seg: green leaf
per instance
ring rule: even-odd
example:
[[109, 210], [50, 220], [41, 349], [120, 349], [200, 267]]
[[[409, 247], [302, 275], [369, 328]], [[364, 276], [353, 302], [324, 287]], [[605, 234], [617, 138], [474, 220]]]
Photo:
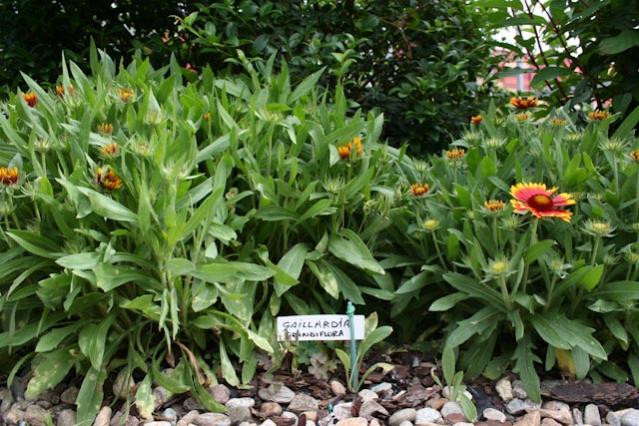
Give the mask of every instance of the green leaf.
[[600, 41], [599, 48], [599, 52], [605, 55], [614, 55], [639, 45], [639, 31], [627, 29], [621, 32], [621, 33], [614, 37], [605, 38]]
[[343, 261], [351, 264], [369, 272], [384, 275], [385, 271], [373, 257], [367, 247], [362, 241], [357, 234], [350, 230], [344, 230], [338, 235], [332, 235], [329, 240], [328, 248], [331, 254]]
[[531, 84], [537, 87], [541, 85], [548, 80], [553, 80], [560, 77], [572, 74], [572, 71], [564, 67], [559, 67], [549, 66], [544, 68], [543, 68], [536, 72]]
[[84, 324], [81, 320], [75, 323], [67, 326], [54, 329], [43, 335], [39, 339], [37, 345], [35, 349], [36, 352], [47, 352], [54, 349], [60, 345], [65, 338], [74, 333]]
[[307, 262], [308, 267], [318, 280], [319, 283], [326, 292], [334, 299], [338, 299], [339, 295], [339, 287], [335, 275], [322, 263], [318, 263], [310, 261]]
[[240, 384], [239, 379], [235, 370], [229, 358], [223, 341], [221, 339], [220, 344], [220, 349], [219, 347], [221, 364], [222, 374], [227, 383], [232, 386], [236, 387]]
[[135, 405], [140, 416], [145, 419], [151, 419], [154, 409], [154, 400], [151, 385], [151, 377], [148, 373], [142, 381], [138, 386], [135, 397]]
[[101, 257], [99, 253], [91, 252], [83, 253], [73, 254], [61, 257], [56, 260], [57, 264], [65, 268], [75, 270], [89, 270], [95, 268], [99, 263]]
[[488, 306], [486, 306], [467, 319], [459, 322], [457, 327], [452, 331], [448, 337], [446, 345], [450, 345], [452, 347], [456, 347], [462, 344], [476, 334], [480, 334], [491, 326], [494, 322], [498, 321], [502, 315], [500, 312]]
[[439, 276], [431, 273], [430, 271], [424, 271], [412, 277], [406, 281], [396, 290], [395, 294], [405, 294], [413, 292], [418, 290], [424, 287], [429, 284], [439, 281]]
[[[302, 243], [298, 243], [288, 250], [288, 251], [280, 260], [276, 265], [291, 277], [297, 280], [301, 273], [306, 256], [309, 250], [307, 245]], [[276, 274], [274, 281], [275, 283], [275, 290], [277, 295], [280, 296], [291, 287], [279, 281]]]
[[619, 281], [607, 283], [599, 287], [597, 291], [592, 293], [592, 298], [597, 298], [615, 301], [624, 301], [639, 300], [639, 282], [635, 281]]
[[543, 340], [554, 347], [566, 350], [571, 350], [571, 343], [564, 338], [566, 337], [560, 335], [555, 328], [555, 322], [556, 318], [552, 317], [550, 319], [545, 317], [546, 316], [540, 314], [538, 315], [532, 316], [531, 320], [534, 328]]
[[88, 197], [93, 211], [96, 214], [103, 217], [122, 222], [137, 223], [137, 215], [126, 207], [109, 197], [103, 195], [93, 190], [82, 187], [78, 187], [78, 190]]
[[35, 254], [41, 257], [55, 259], [62, 255], [58, 253], [59, 247], [52, 241], [42, 236], [27, 231], [13, 230], [7, 233], [12, 239], [28, 252]]
[[41, 393], [46, 390], [54, 387], [64, 379], [70, 369], [73, 365], [75, 361], [71, 355], [69, 349], [65, 348], [48, 353], [39, 355], [33, 362], [33, 375], [29, 382], [24, 396], [29, 399], [34, 399]]
[[126, 283], [130, 282], [134, 282], [141, 288], [156, 288], [159, 286], [159, 282], [153, 278], [146, 275], [133, 268], [122, 266], [118, 266], [107, 263], [100, 263], [94, 270], [97, 286], [105, 292], [109, 292]]
[[234, 283], [244, 281], [263, 281], [273, 276], [275, 272], [268, 268], [251, 263], [241, 262], [214, 262], [212, 263], [197, 266], [196, 270], [189, 273], [192, 276], [209, 282], [228, 283]]
[[372, 346], [382, 341], [392, 334], [393, 330], [391, 326], [383, 326], [374, 330], [364, 337], [357, 349], [357, 366], [359, 366], [363, 359], [365, 355]]
[[455, 373], [455, 358], [454, 349], [450, 346], [446, 345], [444, 348], [442, 356], [442, 369], [445, 380], [447, 384], [451, 384]]
[[539, 242], [538, 242], [527, 249], [525, 253], [525, 260], [526, 264], [530, 264], [546, 253], [552, 248], [555, 243], [555, 240], [544, 240]]
[[325, 69], [325, 66], [323, 68], [310, 75], [303, 80], [293, 91], [289, 97], [288, 102], [292, 104], [299, 99], [304, 96], [314, 88], [319, 80]]
[[587, 268], [587, 271], [580, 281], [580, 284], [588, 291], [592, 291], [599, 283], [603, 274], [604, 270], [604, 265], [597, 265], [595, 266], [586, 266], [583, 268]]
[[87, 357], [96, 371], [102, 368], [103, 359], [105, 351], [107, 334], [109, 329], [115, 318], [115, 316], [111, 315], [98, 324], [88, 324], [80, 331], [78, 339], [78, 344], [82, 353]]
[[519, 374], [523, 383], [524, 388], [532, 401], [536, 402], [541, 402], [540, 385], [540, 381], [535, 369], [534, 364], [535, 361], [539, 361], [532, 351], [532, 344], [530, 340], [530, 336], [525, 335], [520, 341], [516, 348], [514, 356], [515, 362], [515, 366], [513, 370]]
[[614, 133], [612, 138], [627, 139], [631, 138], [634, 132], [635, 127], [639, 121], [639, 105], [629, 114], [627, 116]]
[[106, 378], [106, 369], [101, 369], [97, 371], [91, 367], [86, 374], [76, 400], [77, 412], [77, 425], [88, 425], [92, 424], [101, 406], [104, 394], [103, 389], [103, 384]]

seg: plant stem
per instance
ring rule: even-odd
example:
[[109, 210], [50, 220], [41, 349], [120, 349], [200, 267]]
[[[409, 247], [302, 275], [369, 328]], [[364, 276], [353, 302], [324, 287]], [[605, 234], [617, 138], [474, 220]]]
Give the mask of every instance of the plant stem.
[[505, 304], [508, 308], [512, 308], [512, 303], [510, 295], [509, 295], [505, 277], [501, 275], [498, 279], [498, 282], [501, 290], [502, 296], [503, 299]]
[[441, 264], [443, 269], [446, 270], [446, 265], [443, 257], [439, 248], [435, 233], [434, 231], [432, 234], [433, 241], [437, 255]]
[[[531, 233], [529, 247], [533, 246], [537, 241], [537, 231], [539, 219], [535, 218], [532, 225], [531, 229]], [[527, 284], [529, 269], [529, 265], [530, 264], [526, 263], [522, 280], [522, 289], [525, 294], [526, 291]]]
[[597, 236], [596, 238], [595, 236], [595, 243], [594, 241], [592, 256], [591, 261], [591, 265], [594, 265], [597, 258], [601, 237]]
[[639, 222], [639, 168], [637, 172], [636, 185], [636, 189], [635, 208], [635, 213], [634, 218], [635, 216], [635, 222]]

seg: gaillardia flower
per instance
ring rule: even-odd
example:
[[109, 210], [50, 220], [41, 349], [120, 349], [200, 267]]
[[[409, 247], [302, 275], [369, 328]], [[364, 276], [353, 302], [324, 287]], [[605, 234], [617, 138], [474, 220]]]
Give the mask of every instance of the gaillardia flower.
[[520, 122], [526, 121], [529, 120], [530, 116], [530, 114], [526, 113], [518, 113], [520, 114], [516, 114], [516, 119]]
[[417, 183], [413, 184], [412, 184], [410, 188], [413, 195], [417, 197], [425, 195], [429, 190], [430, 188], [428, 184]]
[[505, 202], [500, 200], [491, 199], [484, 202], [484, 206], [488, 211], [492, 213], [496, 213], [502, 211], [505, 207]]
[[117, 88], [117, 93], [121, 101], [126, 102], [128, 102], [134, 96], [135, 92], [130, 88]]
[[102, 167], [98, 167], [96, 171], [96, 181], [99, 186], [106, 190], [112, 191], [120, 188], [122, 184], [122, 180], [114, 171], [109, 168], [105, 171]]
[[19, 171], [17, 167], [0, 167], [0, 184], [4, 186], [10, 186], [14, 185], [18, 182], [19, 178]]
[[210, 121], [211, 117], [211, 113], [209, 112], [205, 112], [202, 117], [204, 121]]
[[[55, 87], [55, 91], [57, 96], [62, 97], [65, 95], [65, 89], [64, 85], [56, 85]], [[68, 89], [68, 93], [71, 95], [75, 94], [74, 93], [74, 88], [73, 84], [69, 84]]]
[[602, 121], [607, 119], [610, 117], [610, 113], [608, 111], [604, 110], [595, 110], [597, 111], [592, 111], [588, 113], [588, 116], [591, 121]]
[[103, 156], [108, 157], [116, 157], [119, 153], [119, 147], [117, 143], [113, 142], [103, 146], [100, 148], [100, 152]]
[[537, 218], [558, 218], [569, 223], [573, 212], [561, 208], [563, 207], [575, 204], [575, 201], [570, 194], [564, 193], [553, 196], [557, 188], [547, 189], [545, 184], [539, 183], [521, 183], [511, 186], [510, 192], [513, 198], [511, 201], [516, 213], [523, 214], [530, 212]]
[[423, 224], [424, 229], [425, 229], [432, 232], [438, 229], [440, 225], [440, 221], [436, 219], [432, 218], [424, 221]]
[[446, 151], [446, 155], [449, 160], [457, 160], [461, 159], [465, 156], [466, 152], [464, 149], [458, 148], [454, 148], [454, 149]]
[[638, 149], [631, 151], [630, 154], [629, 153], [631, 159], [635, 162], [639, 163], [639, 149]]
[[113, 125], [109, 123], [102, 123], [97, 126], [97, 128], [98, 132], [103, 135], [110, 135], [113, 131]]
[[567, 120], [557, 117], [552, 117], [550, 121], [551, 125], [557, 127], [565, 126], [567, 124]]
[[478, 125], [483, 121], [483, 117], [480, 115], [473, 115], [475, 116], [471, 116], [470, 122], [474, 125]]
[[26, 103], [31, 107], [35, 107], [38, 101], [38, 99], [37, 94], [31, 91], [22, 95], [23, 98]]
[[531, 97], [512, 97], [510, 101], [511, 105], [515, 107], [520, 110], [523, 110], [531, 108], [536, 107], [538, 103], [537, 97], [529, 96]]
[[346, 159], [350, 158], [351, 151], [354, 147], [356, 155], [362, 155], [364, 151], [363, 146], [361, 141], [361, 137], [357, 136], [358, 137], [354, 137], [352, 141], [348, 143], [337, 148], [341, 159]]

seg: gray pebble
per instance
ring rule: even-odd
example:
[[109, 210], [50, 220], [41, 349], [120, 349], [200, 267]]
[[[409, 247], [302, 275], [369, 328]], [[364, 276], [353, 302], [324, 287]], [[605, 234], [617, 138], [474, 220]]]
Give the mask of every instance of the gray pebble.
[[402, 422], [406, 421], [411, 422], [415, 421], [417, 415], [417, 411], [413, 408], [406, 408], [397, 411], [393, 414], [392, 414], [388, 420], [389, 426], [399, 426]]
[[594, 426], [601, 426], [602, 424], [600, 415], [599, 410], [597, 406], [593, 404], [589, 404], [585, 407], [584, 414], [584, 423]]
[[627, 412], [621, 417], [621, 426], [639, 426], [639, 410], [635, 409], [632, 409]]

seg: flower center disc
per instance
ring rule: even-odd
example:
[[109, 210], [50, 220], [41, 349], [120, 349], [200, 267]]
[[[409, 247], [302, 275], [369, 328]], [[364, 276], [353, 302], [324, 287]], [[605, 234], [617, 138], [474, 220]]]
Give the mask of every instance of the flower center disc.
[[553, 209], [553, 202], [551, 198], [546, 195], [542, 194], [538, 194], [533, 196], [528, 200], [528, 204], [533, 208], [540, 211], [547, 211]]

